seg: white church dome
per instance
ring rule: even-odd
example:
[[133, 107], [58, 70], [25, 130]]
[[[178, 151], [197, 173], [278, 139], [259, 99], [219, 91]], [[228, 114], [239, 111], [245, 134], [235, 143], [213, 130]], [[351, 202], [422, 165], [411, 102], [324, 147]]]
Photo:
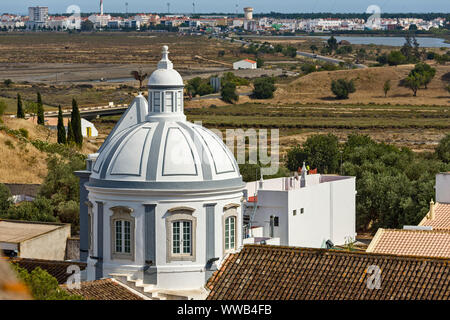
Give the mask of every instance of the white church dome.
[[186, 121], [183, 111], [183, 82], [181, 76], [172, 68], [172, 64], [168, 58], [168, 48], [164, 46], [162, 59], [158, 65], [158, 69], [151, 75], [149, 82], [149, 103], [141, 94], [136, 98], [121, 118], [100, 149], [97, 157], [92, 166], [92, 172], [88, 185], [109, 188], [158, 189], [215, 189], [243, 187], [243, 183], [238, 166], [233, 155], [218, 136], [206, 128]]

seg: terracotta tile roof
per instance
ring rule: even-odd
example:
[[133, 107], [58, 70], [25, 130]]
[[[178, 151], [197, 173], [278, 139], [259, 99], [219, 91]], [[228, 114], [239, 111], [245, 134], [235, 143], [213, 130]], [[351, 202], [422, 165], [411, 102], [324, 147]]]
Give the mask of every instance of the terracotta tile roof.
[[258, 62], [249, 59], [245, 59], [242, 61], [245, 61], [253, 64]]
[[380, 228], [366, 251], [369, 252], [387, 254], [429, 257], [446, 258], [450, 259], [450, 230], [410, 230], [384, 229]]
[[429, 219], [429, 212], [427, 215], [422, 221], [419, 225], [422, 226], [432, 226], [434, 230], [435, 229], [443, 229], [450, 230], [450, 203], [436, 203], [434, 208], [435, 212], [435, 218], [433, 219]]
[[15, 263], [19, 265], [19, 267], [23, 268], [30, 272], [37, 267], [47, 271], [51, 275], [56, 278], [59, 284], [64, 284], [72, 273], [67, 273], [68, 267], [72, 265], [78, 265], [82, 271], [87, 267], [85, 263], [66, 261], [38, 260], [40, 259], [13, 258], [9, 260], [11, 263]]
[[[357, 300], [374, 300], [437, 299], [446, 300], [450, 299], [450, 259], [421, 258], [363, 253], [358, 253], [345, 251], [272, 246], [246, 245], [240, 252], [229, 255], [219, 270], [215, 272], [206, 285], [211, 290], [207, 299], [212, 300], [220, 299], [253, 300], [336, 300], [340, 299]], [[381, 271], [381, 289], [369, 289], [367, 284], [372, 282], [373, 273], [368, 273], [368, 268], [373, 265], [379, 267]]]
[[63, 289], [72, 294], [80, 295], [89, 300], [145, 300], [128, 289], [124, 286], [111, 279], [101, 279], [103, 280], [90, 281], [81, 283], [81, 289], [69, 289], [64, 285], [61, 286]]

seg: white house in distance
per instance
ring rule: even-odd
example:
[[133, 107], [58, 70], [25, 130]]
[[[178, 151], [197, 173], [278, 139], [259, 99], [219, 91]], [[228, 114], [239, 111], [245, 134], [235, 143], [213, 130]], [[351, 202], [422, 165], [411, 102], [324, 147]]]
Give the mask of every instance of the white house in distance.
[[88, 263], [87, 272], [88, 281], [111, 276], [122, 280], [126, 283], [133, 281], [154, 298], [160, 298], [170, 290], [172, 296], [192, 298], [206, 298], [204, 285], [227, 253], [237, 250], [242, 244], [242, 227], [241, 201], [245, 185], [233, 155], [219, 137], [204, 127], [185, 121], [183, 96], [183, 80], [168, 58], [168, 48], [164, 45], [162, 59], [148, 81], [149, 96], [148, 101], [141, 95], [135, 98], [97, 153], [89, 156], [87, 170], [75, 173], [80, 177], [80, 259]]
[[334, 245], [343, 245], [354, 241], [356, 236], [355, 225], [355, 202], [356, 198], [355, 177], [315, 174], [307, 175], [307, 171], [304, 166], [301, 177], [277, 178], [263, 181], [246, 183], [247, 200], [244, 204], [244, 220], [249, 220], [249, 238], [244, 239], [244, 243], [257, 243], [278, 244], [286, 246], [293, 246], [317, 248], [326, 248], [328, 239]]
[[246, 59], [238, 61], [234, 63], [233, 64], [233, 68], [234, 70], [245, 69], [257, 69], [257, 62], [249, 59]]
[[[97, 137], [98, 135], [98, 131], [93, 123], [83, 118], [81, 118], [81, 126], [82, 136], [88, 138], [93, 137]], [[48, 117], [44, 119], [44, 122], [46, 127], [53, 130], [57, 130], [58, 119], [55, 117]], [[64, 126], [67, 133], [68, 127], [68, 123], [70, 119], [68, 118], [63, 118]], [[28, 119], [28, 121], [32, 121], [35, 124], [37, 124], [37, 117], [33, 117]]]

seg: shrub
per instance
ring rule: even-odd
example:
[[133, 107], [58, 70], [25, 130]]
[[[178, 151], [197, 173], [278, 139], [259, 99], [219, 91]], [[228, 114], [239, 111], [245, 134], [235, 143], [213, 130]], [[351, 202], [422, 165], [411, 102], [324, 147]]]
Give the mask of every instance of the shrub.
[[254, 84], [253, 97], [259, 99], [268, 99], [273, 98], [274, 94], [276, 90], [275, 83], [275, 79], [273, 78], [267, 77], [265, 78], [258, 78], [254, 80]]
[[406, 57], [399, 51], [391, 51], [388, 56], [387, 59], [388, 64], [391, 66], [395, 66], [406, 63], [407, 61]]
[[10, 191], [4, 184], [0, 183], [0, 216], [1, 216], [5, 215], [9, 208], [11, 207], [12, 203], [11, 199], [11, 195]]
[[10, 87], [13, 83], [14, 82], [10, 79], [6, 79], [5, 81], [4, 79], [4, 84], [6, 87]]
[[348, 99], [350, 93], [354, 93], [356, 90], [354, 83], [354, 80], [351, 80], [339, 79], [337, 80], [333, 80], [331, 84], [331, 90], [338, 100], [339, 99]]
[[67, 292], [60, 287], [56, 278], [52, 276], [46, 271], [38, 267], [29, 272], [25, 269], [20, 267], [16, 264], [12, 263], [13, 266], [17, 274], [19, 279], [24, 282], [26, 286], [30, 289], [32, 297], [37, 300], [83, 300], [83, 296], [72, 295]]
[[447, 134], [439, 143], [437, 147], [435, 152], [438, 158], [439, 159], [444, 162], [446, 163], [450, 163], [450, 134]]
[[221, 90], [221, 94], [222, 100], [228, 103], [233, 103], [238, 101], [239, 99], [239, 97], [236, 92], [236, 86], [234, 83], [230, 82], [226, 82], [222, 84]]

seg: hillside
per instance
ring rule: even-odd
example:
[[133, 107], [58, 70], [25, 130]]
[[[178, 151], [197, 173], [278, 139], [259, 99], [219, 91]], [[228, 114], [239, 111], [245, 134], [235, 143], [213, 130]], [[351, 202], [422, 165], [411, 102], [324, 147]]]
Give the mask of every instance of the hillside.
[[[435, 78], [429, 85], [427, 90], [419, 90], [416, 98], [412, 96], [412, 91], [406, 88], [399, 86], [399, 81], [407, 76], [413, 65], [403, 65], [395, 67], [379, 67], [375, 68], [317, 72], [309, 74], [298, 79], [287, 85], [280, 85], [273, 100], [280, 103], [313, 103], [334, 104], [338, 103], [353, 104], [366, 104], [370, 103], [383, 104], [422, 105], [450, 105], [450, 95], [445, 89], [445, 82], [440, 78], [445, 74], [450, 72], [450, 66], [434, 66], [437, 70]], [[354, 79], [357, 91], [346, 100], [336, 100], [333, 95], [330, 89], [331, 85], [331, 81], [339, 78]], [[388, 94], [387, 98], [384, 97], [383, 86], [386, 80], [391, 80], [391, 90]]]
[[[20, 119], [15, 119], [4, 117], [4, 125], [9, 129], [14, 130], [25, 129], [28, 133], [28, 139], [22, 141], [13, 134], [9, 134], [4, 130], [0, 130], [0, 164], [0, 183], [15, 183], [38, 184], [42, 183], [47, 173], [46, 161], [48, 154], [38, 149], [31, 144], [30, 140], [38, 140], [50, 143], [56, 143], [56, 131], [50, 130], [41, 126], [35, 125], [28, 121]], [[99, 148], [86, 140], [81, 153], [86, 154], [94, 152]]]

